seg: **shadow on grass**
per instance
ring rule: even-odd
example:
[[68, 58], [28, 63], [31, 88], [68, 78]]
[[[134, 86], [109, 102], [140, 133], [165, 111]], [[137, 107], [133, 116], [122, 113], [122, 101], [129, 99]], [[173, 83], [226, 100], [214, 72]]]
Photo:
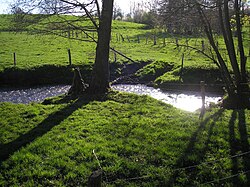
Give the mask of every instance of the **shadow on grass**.
[[[180, 169], [175, 170], [166, 184], [168, 186], [172, 186], [179, 185], [178, 180], [183, 176], [188, 177], [185, 184], [181, 183], [180, 185], [191, 186], [195, 186], [194, 181], [199, 182], [197, 181], [198, 171], [195, 167], [187, 167], [189, 166], [193, 166], [201, 163], [204, 158], [204, 156], [208, 150], [211, 142], [211, 137], [213, 133], [214, 129], [216, 123], [223, 114], [223, 108], [216, 113], [203, 120], [200, 124], [199, 128], [194, 132], [186, 148], [178, 159], [175, 166], [177, 168], [185, 168], [185, 171]], [[231, 182], [233, 186], [250, 186], [250, 172], [248, 172], [250, 169], [250, 154], [247, 153], [250, 151], [250, 145], [249, 145], [247, 129], [246, 122], [245, 110], [233, 110], [230, 119], [228, 126], [229, 131], [229, 137], [228, 142], [230, 147], [231, 163], [232, 163], [231, 176], [227, 180], [227, 182]], [[201, 142], [203, 146], [201, 148], [197, 148], [196, 146], [200, 140], [198, 135], [207, 129], [206, 139]], [[191, 157], [195, 156], [199, 163], [192, 162]], [[213, 181], [215, 178], [209, 178], [208, 175], [206, 181]], [[243, 155], [237, 157], [234, 155], [242, 154], [243, 152]], [[182, 176], [183, 172], [186, 173]], [[245, 174], [241, 173], [246, 172]]]
[[[84, 96], [73, 100], [75, 101], [68, 104], [63, 108], [56, 112], [51, 114], [34, 128], [19, 137], [13, 141], [9, 143], [0, 145], [0, 165], [6, 160], [14, 153], [19, 150], [23, 147], [32, 142], [39, 137], [43, 136], [45, 134], [49, 131], [54, 127], [58, 125], [65, 119], [69, 117], [72, 113], [85, 104], [87, 104], [91, 101], [92, 101], [98, 98], [96, 97]], [[69, 102], [69, 98], [63, 98], [60, 100], [55, 102], [60, 103], [65, 103]], [[105, 95], [102, 99], [102, 100], [105, 99]], [[45, 104], [51, 104], [49, 103], [51, 102], [47, 103]]]
[[[230, 135], [229, 139], [230, 149], [230, 153], [231, 155], [235, 155], [248, 152], [250, 151], [250, 146], [249, 146], [247, 130], [246, 125], [246, 120], [245, 111], [243, 110], [234, 110], [231, 115], [231, 118], [229, 122], [229, 131]], [[233, 157], [232, 160], [232, 175], [234, 175], [237, 177], [232, 178], [232, 182], [234, 186], [239, 185], [244, 185], [239, 177], [239, 173], [248, 171], [250, 168], [250, 155], [246, 154], [241, 157]], [[245, 174], [246, 178], [246, 182], [249, 186], [250, 184], [250, 174], [249, 172]], [[240, 160], [238, 159], [242, 159], [243, 169], [239, 169]], [[237, 123], [237, 117], [238, 119], [238, 126]], [[237, 137], [237, 134], [239, 134], [239, 137]]]
[[[186, 148], [182, 153], [182, 154], [178, 159], [175, 165], [175, 168], [183, 168], [199, 164], [194, 162], [189, 159], [189, 156], [195, 155], [196, 157], [195, 161], [196, 160], [202, 161], [205, 154], [207, 152], [215, 123], [222, 115], [224, 111], [224, 109], [220, 109], [219, 111], [210, 116], [209, 116], [203, 120], [198, 128], [193, 134], [190, 139], [189, 143], [188, 143]], [[179, 178], [183, 170], [179, 169], [181, 170], [176, 169], [173, 173], [169, 179], [164, 185], [170, 186], [174, 186], [177, 185], [178, 187], [178, 176]], [[188, 172], [188, 183], [184, 184], [185, 185], [189, 186], [196, 180], [197, 174], [195, 171], [195, 168], [189, 167], [191, 168], [187, 168], [185, 172]], [[204, 145], [201, 149], [195, 148], [195, 146], [199, 140], [198, 137], [206, 128], [208, 128], [208, 132], [206, 141], [204, 143], [203, 141]], [[211, 121], [212, 119], [212, 121], [209, 127], [207, 127], [208, 123]]]

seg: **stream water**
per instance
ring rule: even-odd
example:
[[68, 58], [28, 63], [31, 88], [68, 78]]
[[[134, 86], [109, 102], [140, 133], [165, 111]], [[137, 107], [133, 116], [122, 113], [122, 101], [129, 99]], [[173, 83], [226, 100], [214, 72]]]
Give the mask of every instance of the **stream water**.
[[[111, 87], [116, 90], [132, 93], [135, 93], [141, 95], [145, 94], [169, 104], [173, 105], [177, 108], [188, 111], [193, 112], [201, 107], [201, 97], [199, 92], [188, 92], [186, 91], [181, 93], [173, 92], [165, 92], [159, 89], [138, 84], [139, 85], [130, 85], [123, 84], [119, 85], [115, 85]], [[66, 93], [70, 87], [69, 85], [58, 85], [56, 86], [50, 86], [36, 87], [25, 89], [0, 89], [0, 102], [6, 102], [21, 103], [40, 102], [44, 100], [45, 98], [55, 96]], [[206, 97], [206, 103], [207, 105], [211, 102], [217, 103], [221, 98], [221, 95], [210, 95]]]
[[40, 102], [49, 97], [55, 96], [66, 93], [69, 90], [70, 86], [68, 85], [57, 85], [55, 86], [47, 86], [37, 87], [18, 89], [7, 88], [5, 89], [0, 89], [0, 102], [5, 102], [22, 103], [26, 104], [32, 102]]
[[[193, 112], [198, 109], [202, 107], [202, 102], [201, 97], [199, 92], [190, 92], [186, 91], [182, 92], [169, 92], [171, 91], [166, 92], [159, 89], [138, 84], [139, 85], [115, 85], [112, 87], [116, 90], [139, 94], [141, 95], [145, 94], [169, 104], [170, 104], [177, 108], [188, 111]], [[209, 105], [210, 102], [217, 103], [221, 99], [221, 95], [207, 95], [205, 101], [206, 99], [206, 105]]]

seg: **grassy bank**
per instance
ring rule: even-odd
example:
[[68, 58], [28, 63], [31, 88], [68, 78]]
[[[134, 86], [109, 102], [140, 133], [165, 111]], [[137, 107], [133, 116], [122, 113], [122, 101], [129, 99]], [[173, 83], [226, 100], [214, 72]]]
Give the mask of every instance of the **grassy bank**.
[[[224, 110], [217, 108], [208, 111], [203, 120], [198, 120], [199, 114], [184, 112], [146, 96], [138, 96], [130, 94], [123, 94], [116, 92], [110, 92], [109, 94], [93, 98], [86, 95], [81, 98], [70, 100], [58, 97], [47, 101], [43, 104], [32, 104], [26, 105], [20, 104], [0, 103], [0, 156], [1, 160], [0, 179], [0, 186], [86, 186], [88, 177], [93, 171], [99, 168], [99, 162], [104, 172], [103, 181], [108, 186], [190, 186], [205, 185], [246, 186], [250, 184], [250, 172], [246, 173], [250, 168], [249, 141], [250, 129], [250, 115], [249, 110]], [[97, 155], [98, 161], [93, 154], [93, 149]]]

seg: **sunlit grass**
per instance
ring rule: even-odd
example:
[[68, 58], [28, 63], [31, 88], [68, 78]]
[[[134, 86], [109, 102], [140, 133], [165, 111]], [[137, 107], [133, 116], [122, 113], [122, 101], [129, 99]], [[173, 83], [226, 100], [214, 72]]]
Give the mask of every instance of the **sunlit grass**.
[[[94, 100], [85, 97], [65, 103], [60, 104], [60, 98], [52, 100], [49, 105], [35, 104], [26, 105], [5, 103], [0, 103], [0, 150], [1, 158], [5, 158], [0, 171], [0, 185], [5, 186], [12, 186], [16, 185], [23, 186], [86, 186], [88, 178], [91, 172], [99, 168], [98, 162], [93, 154], [94, 149], [104, 173], [103, 182], [111, 186], [133, 185], [160, 186], [172, 185], [183, 186], [194, 186], [243, 172], [249, 169], [249, 155], [234, 157], [230, 157], [248, 151], [250, 117], [249, 110], [230, 110], [214, 109], [207, 112], [203, 120], [198, 120], [199, 114], [184, 112], [146, 96], [138, 96], [130, 94], [123, 94], [112, 92], [107, 95]], [[213, 182], [214, 185], [249, 185], [249, 175], [243, 173], [241, 176], [218, 182]], [[188, 166], [195, 166], [187, 169], [178, 169]], [[8, 160], [4, 155], [10, 153]], [[131, 178], [139, 178], [134, 180], [126, 180]]]
[[[166, 83], [170, 83], [181, 82], [180, 74], [183, 54], [184, 56], [183, 64], [184, 66], [184, 83], [199, 83], [200, 79], [213, 83], [221, 83], [219, 73], [211, 76], [216, 79], [211, 82], [208, 71], [213, 71], [218, 72], [217, 67], [212, 60], [206, 57], [197, 50], [203, 51], [210, 56], [216, 56], [211, 52], [208, 40], [204, 37], [197, 37], [173, 35], [166, 34], [162, 29], [146, 29], [146, 25], [128, 22], [118, 21], [113, 21], [111, 46], [137, 63], [144, 62], [150, 62], [152, 65], [147, 66], [135, 74], [141, 79], [145, 80], [151, 77], [150, 81], [155, 81], [158, 85], [162, 85]], [[71, 51], [72, 63], [75, 65], [94, 64], [96, 43], [92, 42], [88, 42], [80, 41], [64, 38], [68, 34], [65, 30], [63, 37], [52, 35], [31, 34], [26, 32], [0, 32], [0, 37], [2, 45], [0, 47], [0, 72], [4, 71], [4, 69], [13, 67], [13, 53], [16, 52], [16, 69], [37, 69], [37, 67], [46, 65], [65, 66], [69, 65], [68, 52], [69, 48]], [[223, 57], [231, 71], [231, 68], [222, 36], [216, 36], [216, 40]], [[114, 53], [110, 50], [110, 62], [121, 64], [124, 63], [132, 63], [127, 59], [117, 54], [115, 59]], [[5, 25], [10, 21], [10, 17], [2, 15], [0, 20], [3, 24], [0, 25], [0, 29], [4, 31], [9, 28]], [[189, 74], [187, 79], [186, 74], [190, 69], [199, 75], [192, 78]], [[246, 55], [248, 55], [248, 42], [246, 38], [244, 42]], [[85, 34], [78, 33], [78, 39], [86, 39]], [[77, 24], [89, 26], [89, 22], [84, 21]], [[76, 17], [66, 16], [66, 19], [79, 19]], [[172, 68], [164, 69], [168, 64], [172, 64]], [[182, 45], [189, 45], [197, 49], [195, 50]], [[97, 33], [88, 33], [92, 36], [97, 37]], [[155, 65], [163, 61], [166, 65]], [[154, 36], [156, 36], [156, 45], [154, 45]], [[247, 69], [249, 72], [250, 66], [247, 62]], [[204, 42], [204, 49], [202, 49], [202, 42]], [[157, 76], [153, 72], [158, 72]], [[235, 40], [236, 46], [238, 41]], [[63, 33], [58, 31], [61, 35]], [[249, 36], [244, 34], [247, 38]], [[239, 59], [239, 52], [237, 56]]]

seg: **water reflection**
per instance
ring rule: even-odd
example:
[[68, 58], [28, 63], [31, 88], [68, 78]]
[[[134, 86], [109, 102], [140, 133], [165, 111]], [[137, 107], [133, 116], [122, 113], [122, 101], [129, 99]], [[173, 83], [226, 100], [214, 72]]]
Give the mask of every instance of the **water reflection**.
[[69, 85], [58, 85], [54, 86], [50, 86], [36, 87], [24, 89], [0, 89], [0, 101], [3, 102], [23, 103], [26, 104], [32, 102], [40, 102], [49, 97], [55, 96], [66, 93], [70, 87]]
[[[116, 90], [121, 91], [132, 93], [140, 94], [141, 95], [145, 94], [169, 104], [170, 104], [180, 109], [192, 112], [200, 108], [201, 106], [201, 98], [198, 92], [185, 92], [185, 94], [181, 93], [171, 92], [164, 92], [158, 89], [152, 87], [148, 87], [144, 85], [127, 85], [123, 84], [121, 85], [113, 85], [112, 88]], [[69, 85], [59, 85], [55, 86], [46, 86], [33, 88], [23, 89], [0, 89], [0, 102], [6, 102], [21, 103], [40, 102], [49, 97], [55, 96], [66, 93], [70, 87]], [[206, 96], [206, 104], [212, 102], [217, 103], [221, 97], [217, 95]]]
[[[198, 109], [201, 108], [201, 102], [202, 104], [200, 93], [198, 92], [185, 92], [185, 94], [181, 93], [171, 92], [163, 92], [162, 90], [153, 88], [154, 87], [148, 87], [144, 85], [115, 85], [112, 87], [116, 90], [122, 91], [139, 94], [141, 95], [145, 94], [169, 104], [173, 105], [177, 108], [188, 111], [193, 112]], [[217, 103], [221, 98], [221, 96], [217, 95], [208, 95], [210, 96], [206, 96], [206, 104], [207, 106], [210, 102]]]

